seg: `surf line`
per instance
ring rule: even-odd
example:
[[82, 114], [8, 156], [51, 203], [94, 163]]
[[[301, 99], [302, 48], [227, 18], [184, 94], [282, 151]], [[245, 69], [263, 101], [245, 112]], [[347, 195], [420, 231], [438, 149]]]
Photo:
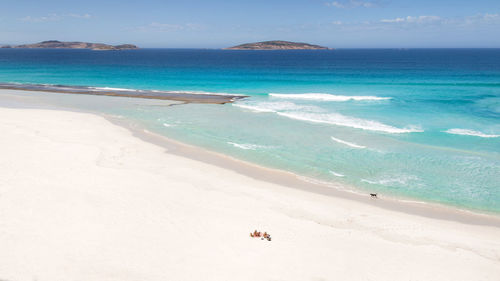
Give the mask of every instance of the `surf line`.
[[331, 135], [331, 139], [336, 142], [349, 146], [355, 148], [362, 149], [367, 147], [365, 146], [364, 146], [352, 143], [336, 138], [332, 136]]

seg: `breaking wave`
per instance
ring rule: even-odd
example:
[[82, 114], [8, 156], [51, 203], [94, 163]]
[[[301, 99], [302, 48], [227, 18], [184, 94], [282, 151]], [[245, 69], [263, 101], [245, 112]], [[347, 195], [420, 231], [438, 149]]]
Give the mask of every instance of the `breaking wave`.
[[245, 97], [245, 95], [241, 94], [236, 94], [221, 92], [213, 92], [199, 91], [195, 91], [185, 90], [187, 91], [179, 90], [171, 90], [167, 91], [157, 90], [151, 90], [151, 92], [161, 93], [168, 92], [166, 93], [177, 94], [184, 94], [203, 95], [208, 95], [227, 96], [238, 96]]
[[337, 95], [322, 93], [316, 93], [294, 94], [286, 94], [270, 93], [269, 96], [286, 99], [299, 99], [303, 100], [324, 101], [336, 101], [340, 102], [353, 100], [356, 101], [370, 101], [389, 100], [392, 98], [388, 97], [366, 96], [353, 96]]
[[243, 144], [231, 142], [227, 142], [227, 144], [229, 144], [235, 147], [246, 150], [254, 150], [264, 148], [269, 148], [266, 146], [254, 144]]
[[336, 138], [332, 136], [331, 135], [331, 139], [339, 143], [346, 145], [350, 147], [362, 149], [362, 148], [366, 148], [366, 146], [363, 146], [352, 143]]
[[377, 121], [371, 120], [367, 120], [354, 117], [345, 116], [341, 114], [335, 113], [328, 113], [324, 114], [322, 113], [286, 112], [278, 112], [277, 114], [281, 116], [287, 117], [293, 119], [312, 122], [319, 123], [323, 123], [354, 128], [372, 131], [376, 131], [388, 133], [403, 133], [422, 132], [424, 131], [416, 127], [401, 128], [395, 127], [381, 123]]
[[455, 128], [454, 129], [450, 129], [443, 132], [445, 132], [449, 134], [461, 135], [474, 136], [485, 138], [493, 138], [500, 137], [500, 135], [492, 134], [487, 134], [477, 131], [467, 129], [463, 129]]
[[416, 127], [400, 128], [384, 124], [376, 121], [347, 116], [337, 113], [329, 113], [317, 106], [307, 105], [298, 105], [292, 102], [262, 102], [253, 104], [244, 102], [238, 102], [231, 105], [257, 112], [277, 113], [275, 114], [292, 119], [317, 123], [322, 123], [359, 129], [389, 133], [401, 133], [422, 132], [424, 131]]
[[365, 183], [377, 185], [382, 185], [391, 187], [408, 186], [412, 186], [417, 187], [422, 185], [419, 178], [418, 177], [414, 175], [410, 175], [402, 174], [403, 175], [388, 176], [377, 179], [361, 179], [361, 182], [365, 182]]
[[105, 87], [88, 87], [89, 90], [94, 91], [102, 91], [100, 90], [109, 91], [126, 91], [133, 92], [140, 91], [136, 89], [121, 88]]
[[335, 176], [340, 177], [344, 177], [345, 175], [335, 172], [331, 170], [329, 170], [329, 173]]
[[271, 112], [276, 113], [282, 111], [295, 111], [302, 110], [310, 112], [324, 112], [324, 110], [316, 106], [302, 105], [298, 105], [294, 103], [290, 102], [262, 102], [257, 104], [237, 103], [233, 103], [233, 107], [234, 106], [247, 109], [258, 112]]

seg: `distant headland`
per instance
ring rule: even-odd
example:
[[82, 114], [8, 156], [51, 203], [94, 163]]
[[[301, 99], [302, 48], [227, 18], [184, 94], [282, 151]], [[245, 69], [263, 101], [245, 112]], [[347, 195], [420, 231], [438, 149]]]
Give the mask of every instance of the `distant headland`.
[[226, 50], [329, 50], [329, 48], [317, 45], [311, 45], [313, 44], [295, 42], [283, 41], [278, 40], [276, 41], [268, 41], [252, 43], [248, 43], [235, 46], [224, 49]]
[[51, 40], [45, 41], [39, 43], [31, 44], [26, 44], [14, 46], [3, 46], [0, 48], [39, 48], [62, 49], [81, 49], [102, 50], [122, 50], [139, 49], [136, 45], [129, 44], [115, 45], [116, 46], [99, 43], [75, 42], [63, 42], [55, 40]]

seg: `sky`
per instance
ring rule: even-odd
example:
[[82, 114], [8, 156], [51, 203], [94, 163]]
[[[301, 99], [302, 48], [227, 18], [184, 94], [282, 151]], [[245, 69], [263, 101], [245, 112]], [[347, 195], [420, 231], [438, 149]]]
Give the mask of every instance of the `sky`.
[[0, 0], [0, 44], [18, 44], [31, 43], [48, 40], [97, 42], [111, 44], [131, 43], [146, 48], [221, 48], [243, 43], [271, 40], [283, 40], [312, 43], [334, 48], [383, 48], [500, 47], [500, 0], [295, 0], [103, 0]]

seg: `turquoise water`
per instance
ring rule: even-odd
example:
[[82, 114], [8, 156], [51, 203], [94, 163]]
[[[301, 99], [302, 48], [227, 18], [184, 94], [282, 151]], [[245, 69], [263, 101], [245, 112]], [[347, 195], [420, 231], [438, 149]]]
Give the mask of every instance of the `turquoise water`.
[[500, 49], [460, 49], [293, 51], [243, 51], [151, 49], [117, 52], [94, 52], [86, 50], [44, 50], [0, 49], [0, 82], [37, 83], [157, 90], [175, 90], [218, 93], [244, 94], [250, 97], [234, 104], [218, 105], [189, 104], [169, 107], [147, 102], [132, 102], [127, 99], [116, 99], [116, 103], [101, 104], [99, 99], [91, 97], [84, 103], [76, 97], [71, 105], [126, 117], [140, 122], [149, 129], [173, 138], [266, 166], [288, 170], [303, 176], [329, 182], [339, 182], [369, 192], [442, 203], [470, 209], [500, 212]]

